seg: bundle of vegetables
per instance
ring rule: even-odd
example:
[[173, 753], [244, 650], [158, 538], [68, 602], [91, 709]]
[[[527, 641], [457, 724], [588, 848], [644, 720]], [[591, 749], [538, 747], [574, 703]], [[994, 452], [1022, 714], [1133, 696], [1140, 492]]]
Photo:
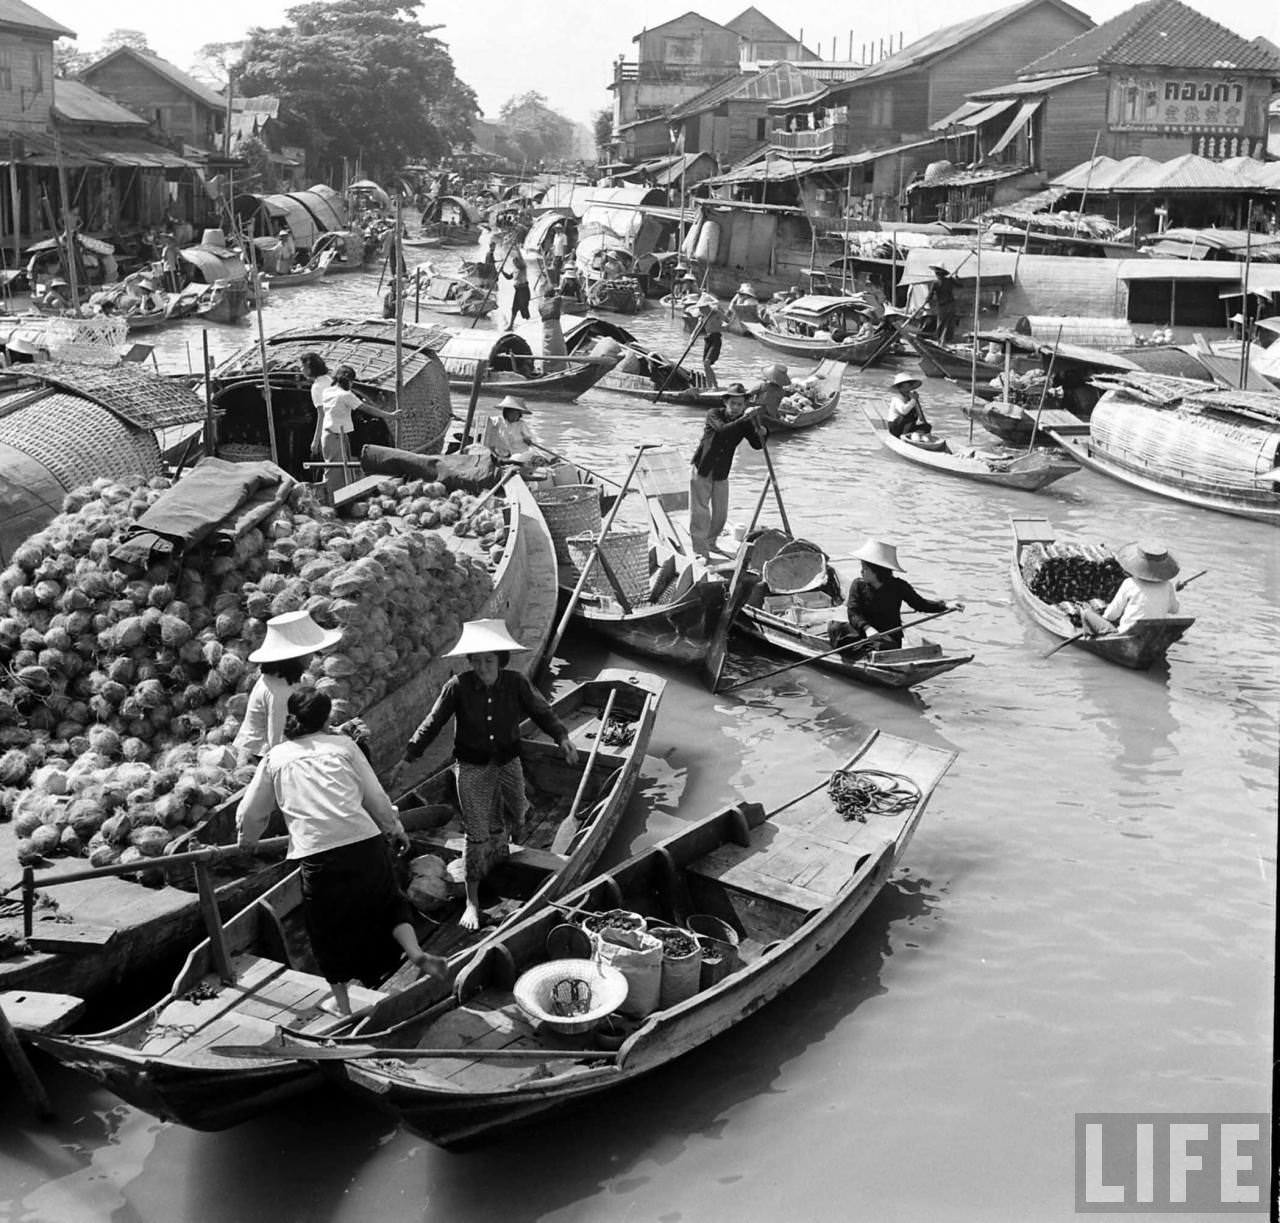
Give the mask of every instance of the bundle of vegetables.
[[17, 549], [0, 579], [0, 819], [14, 819], [20, 860], [29, 861], [57, 852], [89, 855], [94, 865], [156, 853], [252, 777], [230, 749], [257, 673], [247, 657], [265, 637], [267, 618], [304, 607], [324, 627], [342, 626], [345, 635], [335, 650], [313, 659], [311, 678], [334, 699], [334, 723], [355, 716], [424, 667], [458, 637], [462, 621], [479, 612], [493, 587], [485, 562], [449, 548], [441, 535], [411, 528], [453, 524], [480, 536], [480, 544], [500, 556], [506, 529], [500, 514], [478, 513], [465, 525], [471, 497], [418, 482], [385, 481], [354, 522], [336, 516], [301, 490], [260, 529], [249, 530], [226, 555], [201, 548], [133, 577], [113, 567], [110, 556], [132, 524], [170, 485], [163, 477], [132, 484], [101, 479], [66, 496], [63, 514]]
[[1100, 549], [1091, 549], [1092, 555], [1068, 545], [1034, 545], [1039, 556], [1029, 557], [1023, 554], [1028, 566], [1024, 569], [1031, 593], [1043, 601], [1056, 605], [1064, 603], [1087, 603], [1093, 600], [1109, 602], [1126, 576], [1117, 560]]

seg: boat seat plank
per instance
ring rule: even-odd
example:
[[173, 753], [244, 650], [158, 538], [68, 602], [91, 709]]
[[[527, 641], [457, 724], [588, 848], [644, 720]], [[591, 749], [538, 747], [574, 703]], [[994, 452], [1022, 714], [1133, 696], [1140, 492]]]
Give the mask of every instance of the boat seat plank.
[[80, 1015], [87, 1005], [85, 1000], [72, 995], [28, 990], [0, 991], [0, 1009], [16, 1032], [23, 1034], [50, 1034], [60, 1032]]
[[32, 935], [27, 941], [32, 950], [47, 953], [68, 953], [73, 954], [97, 951], [108, 946], [118, 933], [115, 927], [85, 922], [40, 922], [35, 925]]
[[1020, 545], [1032, 543], [1052, 543], [1057, 539], [1057, 533], [1047, 520], [1041, 517], [1032, 517], [1022, 518], [1012, 517], [1010, 521], [1016, 542]]

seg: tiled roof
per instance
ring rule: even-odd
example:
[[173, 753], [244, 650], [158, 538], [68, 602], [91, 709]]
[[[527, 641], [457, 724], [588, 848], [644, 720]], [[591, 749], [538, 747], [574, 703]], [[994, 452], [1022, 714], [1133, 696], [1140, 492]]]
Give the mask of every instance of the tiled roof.
[[162, 58], [153, 54], [141, 52], [131, 47], [123, 46], [113, 50], [82, 71], [81, 77], [91, 77], [99, 68], [118, 57], [130, 57], [205, 105], [220, 110], [225, 108], [226, 102], [224, 97]]
[[1280, 72], [1280, 59], [1264, 47], [1249, 41], [1178, 0], [1146, 0], [1028, 64], [1020, 75], [1054, 73], [1105, 64], [1203, 69], [1225, 67]]
[[76, 38], [75, 32], [60, 24], [21, 0], [0, 0], [0, 26], [18, 26], [26, 29], [47, 32], [55, 38], [62, 37]]
[[788, 62], [782, 62], [760, 71], [739, 74], [730, 77], [682, 103], [671, 111], [669, 117], [677, 120], [708, 110], [724, 101], [735, 100], [776, 101], [815, 91], [821, 85], [817, 79], [798, 70]]
[[61, 118], [71, 122], [117, 125], [147, 126], [146, 120], [79, 81], [57, 77], [53, 82], [54, 96], [54, 109]]

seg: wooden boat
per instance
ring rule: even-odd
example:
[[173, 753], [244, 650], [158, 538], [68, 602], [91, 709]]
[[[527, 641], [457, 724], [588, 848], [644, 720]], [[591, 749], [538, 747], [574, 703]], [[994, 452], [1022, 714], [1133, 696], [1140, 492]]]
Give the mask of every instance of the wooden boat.
[[326, 276], [360, 272], [364, 270], [366, 261], [365, 240], [363, 234], [355, 229], [329, 231], [321, 234], [316, 240], [312, 248], [313, 258], [322, 253], [331, 250], [336, 253], [326, 267]]
[[1011, 517], [1012, 543], [1010, 578], [1015, 597], [1043, 629], [1079, 648], [1115, 664], [1137, 670], [1147, 670], [1164, 658], [1168, 650], [1195, 622], [1194, 617], [1170, 616], [1137, 621], [1126, 633], [1080, 635], [1079, 602], [1068, 605], [1051, 603], [1033, 594], [1032, 583], [1037, 572], [1051, 557], [1070, 558], [1088, 562], [1091, 596], [1108, 603], [1125, 576], [1111, 550], [1104, 545], [1090, 545], [1060, 537], [1045, 518]]
[[479, 318], [486, 317], [498, 307], [497, 289], [486, 290], [465, 277], [441, 273], [432, 268], [427, 274], [419, 276], [417, 285], [410, 284], [406, 291], [406, 300], [438, 314]]
[[328, 269], [337, 257], [337, 251], [332, 248], [321, 250], [311, 258], [305, 268], [295, 271], [271, 275], [265, 278], [272, 289], [292, 287], [313, 283], [324, 277]]
[[162, 306], [154, 310], [120, 314], [124, 321], [129, 332], [148, 330], [159, 327], [170, 321], [176, 321], [169, 312], [167, 306]]
[[988, 381], [1004, 372], [1003, 362], [989, 362], [979, 359], [976, 363], [976, 380], [973, 376], [975, 366], [969, 346], [940, 343], [932, 338], [903, 329], [902, 333], [919, 353], [922, 372], [927, 376], [955, 380], [967, 385], [972, 381]]
[[1007, 488], [1036, 491], [1079, 470], [1077, 465], [1053, 453], [1038, 449], [1029, 454], [1006, 450], [975, 450], [962, 454], [952, 453], [946, 440], [936, 439], [930, 447], [892, 436], [888, 429], [887, 422], [876, 405], [864, 399], [861, 406], [881, 445], [887, 450], [908, 461], [941, 473]]
[[1066, 453], [1088, 468], [1145, 491], [1188, 504], [1267, 522], [1280, 523], [1280, 413], [1273, 393], [1208, 390], [1200, 383], [1146, 376], [1097, 380], [1108, 389], [1092, 413], [1088, 438], [1053, 434]]
[[457, 196], [438, 196], [429, 201], [422, 214], [422, 227], [418, 239], [436, 239], [441, 246], [465, 246], [474, 244], [479, 240], [481, 215], [467, 200]]
[[[814, 659], [832, 649], [826, 627], [833, 618], [840, 618], [846, 593], [835, 570], [826, 564], [825, 577], [818, 588], [798, 594], [772, 595], [763, 576], [764, 566], [790, 541], [782, 531], [772, 530], [759, 534], [746, 561], [752, 584], [733, 625], [742, 633], [794, 658]], [[971, 662], [974, 655], [948, 652], [935, 643], [924, 642], [903, 648], [832, 655], [816, 660], [814, 665], [853, 681], [883, 688], [906, 689]]]
[[[396, 331], [394, 322], [331, 320], [275, 333], [265, 339], [279, 464], [297, 478], [307, 479], [315, 418], [308, 384], [299, 376], [299, 358], [306, 352], [319, 353], [331, 370], [345, 363], [357, 370], [356, 389], [379, 404], [403, 409], [394, 429], [383, 419], [357, 414], [350, 442], [354, 458], [367, 443], [423, 452], [439, 452], [452, 421], [450, 385], [444, 366], [436, 355], [448, 338], [448, 332], [436, 325], [405, 323], [402, 330], [400, 395], [396, 397]], [[256, 342], [246, 346], [217, 367], [212, 377], [214, 407], [224, 413], [218, 431], [219, 445], [257, 445], [263, 458], [271, 456], [262, 389], [262, 350]]]
[[[349, 1084], [398, 1116], [412, 1131], [448, 1148], [610, 1090], [691, 1052], [755, 1011], [803, 977], [854, 925], [897, 868], [934, 790], [954, 758], [953, 753], [871, 731], [841, 771], [846, 782], [892, 775], [902, 790], [898, 809], [867, 815], [867, 823], [843, 818], [823, 783], [770, 815], [756, 803], [745, 803], [698, 820], [564, 897], [565, 910], [597, 913], [625, 908], [662, 924], [680, 925], [697, 913], [721, 920], [739, 941], [732, 952], [722, 942], [695, 994], [636, 1020], [612, 1019], [614, 1039], [561, 1035], [533, 1024], [515, 1000], [513, 986], [525, 971], [547, 961], [547, 936], [566, 916], [554, 908], [526, 919], [495, 938], [460, 972], [451, 995], [379, 1036], [371, 1056], [351, 1057], [370, 1050], [370, 1043], [340, 1042], [330, 1056]], [[398, 1058], [397, 1050], [440, 1049], [450, 1056]]]
[[[317, 972], [303, 922], [300, 872], [294, 871], [226, 923], [224, 938], [235, 980], [221, 979], [214, 943], [209, 938], [193, 949], [165, 996], [128, 1021], [101, 1033], [40, 1037], [39, 1044], [50, 1056], [99, 1080], [124, 1100], [160, 1118], [202, 1130], [227, 1128], [319, 1082], [315, 1066], [292, 1059], [230, 1060], [217, 1055], [218, 1045], [261, 1042], [283, 1025], [303, 1035], [325, 1033], [339, 1025], [320, 1005], [329, 995], [328, 984]], [[573, 686], [552, 704], [581, 754], [577, 766], [565, 765], [557, 746], [530, 722], [524, 723], [521, 753], [532, 797], [525, 842], [487, 877], [483, 897], [486, 926], [469, 932], [456, 925], [462, 906], [455, 898], [420, 924], [419, 939], [426, 951], [449, 958], [451, 976], [465, 965], [477, 947], [580, 883], [590, 872], [617, 825], [635, 787], [665, 683], [654, 675], [607, 670], [594, 680]], [[450, 770], [441, 770], [399, 801], [408, 828], [419, 814], [434, 823], [448, 815], [448, 823], [425, 835], [415, 833], [413, 851], [456, 860], [464, 839]], [[580, 784], [592, 746], [606, 730], [602, 717], [612, 696], [608, 744], [603, 740], [585, 791], [581, 829], [565, 854], [549, 848]], [[350, 996], [354, 1007], [361, 1010], [388, 999], [417, 975], [406, 965], [375, 990], [355, 988]], [[424, 981], [400, 1006], [447, 991], [449, 982]]]
[[536, 358], [527, 339], [513, 331], [498, 333], [464, 330], [450, 333], [438, 351], [448, 375], [450, 385], [454, 390], [470, 392], [478, 362], [486, 362], [479, 393], [489, 396], [515, 395], [532, 399], [572, 401], [596, 384], [619, 360], [622, 351], [611, 341], [598, 342], [589, 353], [577, 353], [566, 359]]
[[[827, 358], [860, 364], [872, 363], [891, 352], [895, 328], [876, 317], [869, 301], [859, 296], [834, 297], [806, 296], [770, 311], [768, 323], [742, 320], [746, 333], [772, 349], [792, 355], [820, 359]], [[877, 324], [875, 332], [864, 339], [852, 339], [866, 320]]]
[[[799, 381], [808, 384], [810, 390], [784, 399], [777, 412], [763, 418], [770, 430], [800, 430], [825, 422], [834, 415], [840, 399], [843, 379], [849, 365], [841, 360], [823, 359], [812, 373]], [[796, 407], [796, 399], [807, 399], [811, 407]]]
[[[643, 500], [647, 521], [641, 524], [620, 514], [606, 542], [605, 554], [621, 585], [625, 603], [598, 562], [575, 609], [573, 623], [641, 654], [683, 664], [697, 664], [705, 657], [726, 590], [725, 581], [693, 554], [687, 531], [672, 519], [661, 497], [636, 490], [636, 500]], [[575, 586], [583, 553], [568, 542], [573, 536], [592, 531], [598, 534], [600, 521], [611, 509], [618, 488], [594, 473], [567, 463], [551, 468], [553, 485], [537, 492], [557, 548], [562, 607]], [[599, 499], [600, 517], [583, 518], [565, 511], [558, 502], [566, 485], [573, 490], [591, 488]], [[684, 466], [677, 458], [676, 466], [683, 478]]]
[[[0, 961], [0, 990], [18, 988], [72, 993], [87, 998], [98, 996], [188, 950], [199, 938], [201, 919], [197, 895], [176, 887], [148, 888], [113, 877], [52, 889], [66, 922], [38, 922], [27, 954]], [[518, 476], [505, 485], [509, 537], [493, 576], [493, 590], [482, 614], [505, 619], [514, 636], [532, 648], [516, 658], [521, 665], [534, 666], [549, 639], [555, 615], [555, 553], [545, 522], [528, 488]], [[447, 659], [437, 659], [414, 678], [360, 714], [369, 729], [375, 767], [387, 769], [401, 754], [408, 730], [419, 719], [452, 669]], [[282, 879], [284, 864], [264, 864], [247, 874], [219, 880], [216, 899], [224, 915], [236, 912]], [[204, 845], [234, 844], [237, 795], [213, 811], [196, 834]], [[17, 880], [14, 824], [0, 824], [0, 890]], [[441, 534], [452, 549], [479, 555], [480, 542], [445, 531]], [[65, 873], [83, 867], [81, 859], [57, 858], [47, 873]], [[0, 932], [21, 933], [19, 917], [0, 917]], [[441, 755], [428, 752], [415, 778], [441, 762]], [[377, 479], [368, 480], [368, 492], [376, 486]], [[362, 490], [347, 491], [354, 500]]]

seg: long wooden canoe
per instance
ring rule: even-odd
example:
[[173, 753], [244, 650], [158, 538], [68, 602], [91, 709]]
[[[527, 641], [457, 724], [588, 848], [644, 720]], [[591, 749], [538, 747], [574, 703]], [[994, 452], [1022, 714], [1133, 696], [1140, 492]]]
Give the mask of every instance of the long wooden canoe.
[[313, 256], [305, 268], [297, 271], [269, 275], [265, 278], [271, 289], [295, 287], [313, 283], [323, 278], [337, 256], [337, 250], [329, 248]]
[[[953, 753], [872, 731], [842, 771], [874, 785], [873, 770], [898, 778], [903, 801], [896, 811], [868, 814], [865, 821], [843, 819], [823, 784], [770, 815], [759, 804], [745, 803], [694, 822], [565, 897], [565, 907], [593, 912], [624, 908], [663, 922], [681, 926], [693, 913], [711, 914], [732, 926], [738, 938], [737, 968], [682, 1001], [625, 1025], [621, 1048], [595, 1056], [562, 1056], [563, 1049], [581, 1050], [591, 1036], [560, 1036], [534, 1027], [514, 1001], [512, 986], [525, 970], [547, 960], [547, 935], [565, 917], [554, 909], [526, 919], [494, 939], [460, 974], [451, 995], [385, 1034], [376, 1043], [388, 1056], [325, 1064], [343, 1069], [350, 1084], [399, 1116], [410, 1129], [443, 1146], [454, 1146], [568, 1104], [607, 1092], [696, 1049], [799, 981], [852, 928], [899, 864], [932, 793], [953, 760]], [[457, 1056], [406, 1060], [395, 1057], [395, 1049], [444, 1049]], [[524, 1054], [524, 1061], [503, 1060], [498, 1050]]]
[[[300, 873], [295, 871], [229, 921], [224, 936], [236, 979], [220, 979], [210, 939], [195, 947], [165, 996], [123, 1024], [95, 1034], [41, 1036], [38, 1044], [52, 1057], [99, 1080], [124, 1100], [161, 1118], [201, 1130], [224, 1129], [318, 1083], [320, 1074], [312, 1065], [292, 1059], [229, 1060], [216, 1054], [219, 1045], [261, 1042], [283, 1025], [300, 1038], [332, 1031], [338, 1023], [319, 1005], [329, 997], [328, 984], [318, 975], [302, 919]], [[581, 755], [576, 766], [565, 764], [557, 747], [530, 722], [525, 724], [521, 755], [535, 797], [527, 819], [525, 843], [492, 872], [482, 893], [486, 924], [480, 932], [464, 931], [457, 924], [462, 902], [454, 899], [419, 926], [424, 949], [449, 959], [449, 981], [425, 980], [393, 1005], [388, 1000], [417, 973], [402, 968], [378, 990], [354, 988], [351, 1002], [361, 1010], [385, 1001], [384, 1017], [442, 995], [476, 948], [573, 887], [589, 873], [614, 830], [635, 787], [665, 683], [654, 675], [611, 670], [562, 694], [553, 704]], [[438, 773], [400, 802], [407, 828], [415, 823], [415, 809], [434, 824], [448, 813], [448, 822], [427, 835], [414, 835], [414, 850], [454, 860], [461, 852], [463, 833], [448, 771]], [[549, 847], [581, 781], [591, 748], [604, 732], [603, 713], [612, 695], [608, 743], [603, 742], [585, 789], [584, 820], [567, 853], [553, 853]]]
[[742, 325], [748, 335], [772, 349], [793, 356], [843, 361], [860, 365], [888, 355], [893, 345], [881, 331], [862, 341], [849, 340], [837, 343], [829, 339], [819, 340], [779, 332], [761, 323], [743, 320]]
[[1079, 470], [1077, 464], [1051, 452], [1037, 449], [1028, 454], [1005, 450], [975, 450], [962, 454], [954, 453], [945, 441], [936, 438], [936, 448], [929, 448], [892, 435], [888, 430], [887, 421], [876, 405], [864, 399], [861, 406], [882, 447], [901, 458], [934, 471], [997, 486], [1026, 491], [1036, 491]]
[[1118, 665], [1138, 670], [1149, 669], [1164, 658], [1170, 646], [1180, 639], [1195, 622], [1195, 617], [1171, 616], [1140, 620], [1123, 633], [1081, 635], [1081, 627], [1062, 606], [1044, 601], [1031, 591], [1030, 577], [1049, 553], [1059, 557], [1081, 557], [1098, 563], [1114, 557], [1106, 545], [1088, 545], [1060, 537], [1048, 521], [1037, 517], [1011, 517], [1012, 547], [1010, 563], [1010, 580], [1016, 599], [1042, 628], [1060, 639], [1069, 639], [1073, 646]]
[[[51, 888], [61, 920], [38, 920], [27, 954], [0, 960], [0, 990], [21, 988], [71, 993], [91, 999], [182, 954], [198, 940], [202, 926], [196, 894], [176, 887], [148, 888], [116, 877]], [[531, 649], [513, 657], [513, 665], [530, 669], [538, 664], [553, 627], [556, 601], [556, 558], [545, 521], [525, 483], [517, 476], [506, 485], [510, 534], [493, 577], [493, 590], [482, 614], [505, 620], [513, 635]], [[375, 766], [384, 770], [397, 759], [412, 728], [423, 715], [453, 667], [449, 660], [438, 658], [409, 682], [361, 714], [370, 731]], [[219, 882], [217, 893], [220, 911], [228, 917], [278, 882], [288, 868], [277, 862]], [[232, 844], [235, 840], [234, 815], [238, 794], [213, 811], [196, 834], [204, 845]], [[15, 825], [0, 823], [0, 889], [17, 879]], [[444, 744], [426, 754], [407, 783], [438, 768], [449, 748]], [[81, 859], [56, 858], [46, 873], [66, 873], [84, 867]], [[478, 553], [479, 542], [448, 533], [449, 546]], [[19, 917], [0, 917], [0, 932], [21, 933]]]
[[596, 351], [576, 355], [568, 359], [550, 360], [535, 356], [527, 340], [514, 332], [494, 333], [465, 330], [454, 332], [438, 352], [448, 374], [450, 387], [461, 392], [470, 391], [478, 361], [487, 363], [479, 392], [486, 396], [514, 395], [539, 400], [574, 400], [597, 383], [618, 361], [622, 353], [616, 344], [598, 346]]
[[[853, 681], [883, 688], [906, 689], [971, 662], [975, 655], [950, 652], [931, 642], [894, 650], [888, 649], [816, 657], [832, 649], [826, 630], [828, 621], [839, 616], [845, 592], [835, 571], [828, 565], [826, 582], [820, 594], [790, 598], [791, 606], [785, 606], [786, 598], [771, 597], [760, 575], [763, 563], [749, 554], [747, 565], [757, 580], [735, 619], [735, 627], [748, 636], [796, 659], [816, 659], [813, 665]], [[776, 554], [776, 540], [771, 542], [769, 556]]]

